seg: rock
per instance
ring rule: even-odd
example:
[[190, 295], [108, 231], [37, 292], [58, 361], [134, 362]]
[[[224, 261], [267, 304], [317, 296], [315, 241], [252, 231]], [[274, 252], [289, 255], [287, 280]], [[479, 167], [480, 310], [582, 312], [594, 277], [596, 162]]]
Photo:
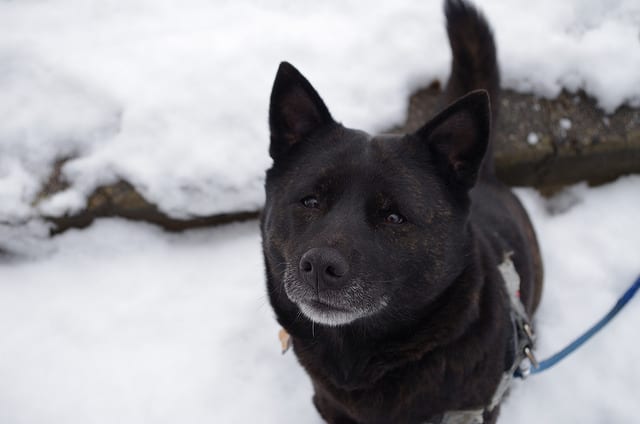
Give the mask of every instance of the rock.
[[218, 225], [233, 222], [254, 219], [259, 216], [259, 211], [239, 211], [234, 213], [192, 217], [185, 219], [174, 218], [165, 214], [154, 205], [141, 196], [132, 185], [125, 181], [121, 181], [115, 184], [98, 188], [92, 193], [87, 202], [87, 207], [81, 212], [75, 215], [58, 217], [44, 217], [55, 226], [50, 233], [54, 235], [71, 228], [84, 228], [90, 225], [94, 219], [101, 217], [119, 217], [156, 224], [169, 231], [180, 231], [188, 229]]
[[[549, 193], [565, 185], [585, 180], [592, 184], [602, 183], [628, 173], [640, 173], [640, 109], [622, 107], [610, 116], [598, 109], [595, 101], [581, 92], [576, 94], [564, 92], [556, 99], [547, 99], [507, 90], [502, 94], [500, 116], [495, 131], [495, 160], [498, 176], [508, 184], [516, 186], [532, 186]], [[85, 210], [73, 216], [45, 217], [55, 225], [54, 234], [70, 228], [88, 227], [95, 218], [115, 216], [154, 223], [170, 231], [176, 231], [257, 218], [260, 211], [247, 211], [179, 219], [169, 217], [138, 193], [132, 185], [125, 181], [98, 188], [89, 198]], [[407, 123], [390, 130], [398, 132], [414, 131], [435, 114], [439, 108], [441, 90], [437, 83], [414, 93], [410, 98]], [[39, 198], [45, 198], [67, 187], [60, 171], [64, 160], [57, 163], [50, 180], [45, 186]]]
[[[584, 180], [592, 184], [603, 183], [629, 173], [640, 173], [640, 110], [624, 106], [608, 115], [598, 108], [594, 99], [590, 98], [583, 92], [575, 94], [563, 92], [556, 99], [546, 99], [505, 89], [502, 94], [500, 114], [495, 131], [495, 160], [498, 176], [507, 183], [514, 186], [531, 186], [547, 191]], [[437, 111], [441, 92], [437, 83], [418, 91], [411, 97], [407, 122], [397, 131], [411, 131], [419, 127]]]

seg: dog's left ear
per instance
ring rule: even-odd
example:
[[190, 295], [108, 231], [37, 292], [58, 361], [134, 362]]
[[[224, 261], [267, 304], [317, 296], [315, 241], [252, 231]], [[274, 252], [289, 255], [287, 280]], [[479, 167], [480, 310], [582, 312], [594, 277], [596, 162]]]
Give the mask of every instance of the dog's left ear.
[[271, 135], [270, 156], [275, 160], [287, 152], [292, 146], [306, 138], [316, 131], [334, 122], [326, 106], [314, 88], [308, 81], [297, 69], [287, 62], [282, 62], [278, 69], [271, 94], [269, 116], [269, 120]]
[[466, 189], [472, 188], [475, 183], [489, 142], [491, 122], [491, 114], [489, 96], [486, 90], [476, 90], [457, 100], [425, 125], [414, 134], [422, 144], [426, 144], [437, 167], [451, 180]]

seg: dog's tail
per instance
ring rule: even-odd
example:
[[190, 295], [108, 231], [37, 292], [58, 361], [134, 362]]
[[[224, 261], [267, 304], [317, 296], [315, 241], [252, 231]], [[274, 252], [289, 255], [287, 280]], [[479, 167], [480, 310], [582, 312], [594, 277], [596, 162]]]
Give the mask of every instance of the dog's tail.
[[[444, 6], [447, 24], [447, 30], [453, 58], [450, 78], [445, 91], [445, 100], [447, 104], [473, 90], [484, 89], [488, 91], [491, 103], [492, 113], [492, 127], [495, 128], [496, 119], [498, 115], [500, 78], [495, 44], [491, 28], [482, 14], [465, 0], [445, 0]], [[492, 142], [490, 142], [483, 163], [481, 174], [494, 174], [494, 168]]]

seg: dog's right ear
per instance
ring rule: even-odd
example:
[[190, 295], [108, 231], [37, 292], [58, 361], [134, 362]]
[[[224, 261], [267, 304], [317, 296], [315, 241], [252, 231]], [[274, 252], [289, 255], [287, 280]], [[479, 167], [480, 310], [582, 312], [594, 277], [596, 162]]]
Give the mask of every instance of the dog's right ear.
[[270, 102], [269, 117], [270, 130], [271, 134], [270, 156], [275, 160], [282, 156], [294, 145], [309, 136], [316, 131], [334, 122], [326, 106], [316, 91], [308, 81], [297, 69], [287, 62], [282, 62], [279, 66], [272, 90]]

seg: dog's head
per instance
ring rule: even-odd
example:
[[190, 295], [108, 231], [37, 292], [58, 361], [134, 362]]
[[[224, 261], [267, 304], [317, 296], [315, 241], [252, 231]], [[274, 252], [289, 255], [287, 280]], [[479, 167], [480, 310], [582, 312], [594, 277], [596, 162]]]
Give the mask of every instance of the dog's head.
[[271, 156], [274, 162], [266, 178], [266, 203], [262, 218], [263, 243], [271, 301], [279, 315], [286, 314], [294, 319], [301, 314], [315, 323], [334, 326], [391, 317], [395, 320], [414, 319], [462, 272], [469, 251], [468, 240], [469, 191], [475, 183], [488, 142], [490, 126], [490, 109], [487, 92], [480, 90], [469, 94], [455, 102], [413, 134], [372, 136], [362, 131], [346, 128], [334, 120], [321, 98], [307, 80], [289, 63], [281, 63], [275, 80], [270, 103]]

